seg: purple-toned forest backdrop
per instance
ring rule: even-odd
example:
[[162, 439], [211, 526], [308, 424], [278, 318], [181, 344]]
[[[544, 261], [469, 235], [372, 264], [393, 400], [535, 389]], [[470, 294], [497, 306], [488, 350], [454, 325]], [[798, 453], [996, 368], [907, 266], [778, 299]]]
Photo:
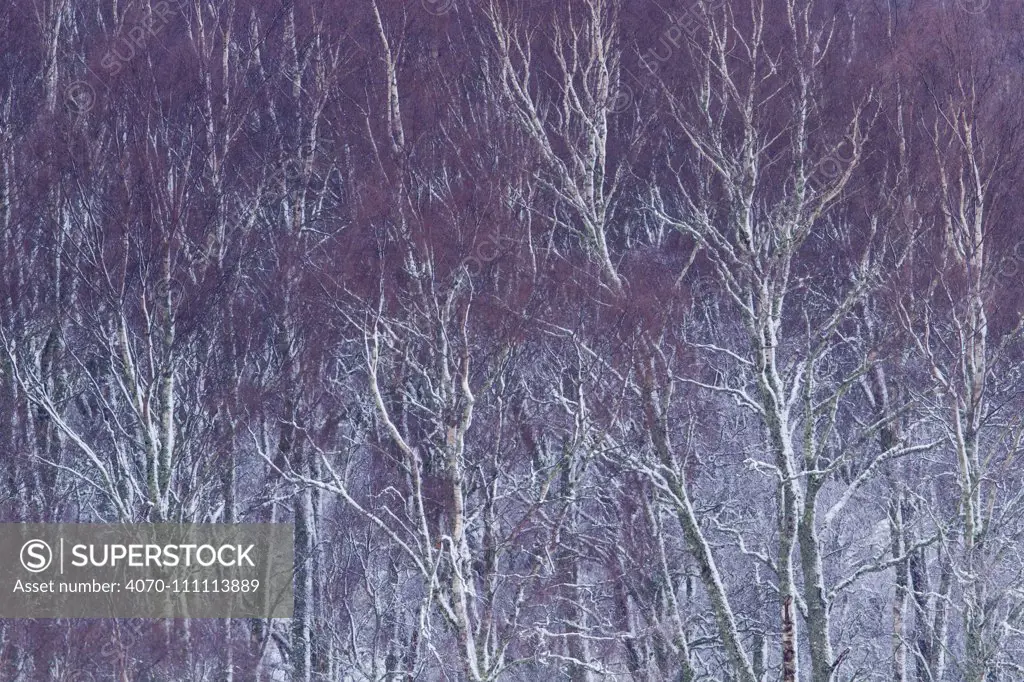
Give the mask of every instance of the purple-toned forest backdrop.
[[293, 620], [0, 620], [0, 679], [13, 682], [521, 680], [1010, 682], [1024, 680], [1024, 229], [1021, 222], [1024, 4], [983, 0], [3, 0], [0, 30], [0, 522], [293, 522], [296, 537]]

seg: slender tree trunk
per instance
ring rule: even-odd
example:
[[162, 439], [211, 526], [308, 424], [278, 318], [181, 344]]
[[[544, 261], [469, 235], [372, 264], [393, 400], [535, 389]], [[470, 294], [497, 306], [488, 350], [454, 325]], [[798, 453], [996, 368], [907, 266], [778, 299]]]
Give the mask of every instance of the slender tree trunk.
[[[895, 591], [892, 608], [892, 679], [896, 682], [905, 682], [907, 678], [907, 644], [905, 623], [908, 600], [908, 562], [904, 560], [895, 566]], [[904, 528], [901, 493], [896, 493], [894, 499], [890, 501], [889, 516], [892, 552], [894, 557], [902, 556], [905, 552]]]
[[792, 439], [789, 432], [785, 398], [776, 364], [775, 349], [778, 345], [777, 322], [769, 320], [759, 332], [757, 359], [758, 378], [766, 426], [777, 469], [782, 479], [778, 487], [778, 510], [779, 548], [777, 562], [778, 587], [782, 626], [781, 641], [783, 682], [796, 682], [799, 674], [798, 644], [794, 602], [796, 593], [793, 556], [798, 534], [798, 510], [801, 504], [799, 490], [797, 486]]
[[[697, 564], [701, 578], [714, 612], [719, 634], [738, 682], [755, 682], [756, 678], [748, 656], [740, 640], [738, 628], [723, 581], [709, 545], [705, 539], [684, 482], [679, 475], [671, 474], [666, 482], [689, 550]], [[651, 379], [646, 378], [643, 397], [647, 424], [657, 456], [666, 470], [675, 471], [665, 416], [661, 412]]]
[[828, 608], [828, 601], [824, 585], [824, 574], [815, 524], [817, 519], [816, 508], [817, 495], [824, 481], [820, 476], [810, 475], [808, 482], [799, 529], [799, 538], [801, 561], [804, 583], [804, 598], [807, 605], [807, 624], [813, 674], [813, 679], [828, 682], [833, 675], [833, 653], [831, 644]]
[[945, 675], [948, 628], [948, 598], [952, 587], [953, 569], [950, 559], [940, 550], [939, 558], [940, 566], [940, 579], [939, 592], [936, 600], [935, 615], [933, 630], [934, 635], [931, 645], [932, 659], [930, 666], [934, 680], [943, 680]]
[[[589, 662], [590, 656], [588, 641], [582, 636], [587, 612], [578, 605], [581, 597], [579, 588], [581, 576], [578, 553], [569, 547], [562, 546], [558, 548], [560, 581], [565, 597], [566, 643], [568, 655], [576, 661]], [[577, 492], [577, 483], [572, 461], [566, 463], [562, 470], [562, 492], [568, 504], [574, 504]], [[589, 668], [574, 662], [568, 665], [569, 679], [573, 682], [589, 682], [591, 678]], [[575, 525], [575, 509], [568, 511], [565, 523]]]
[[928, 577], [925, 553], [925, 549], [921, 548], [911, 554], [908, 560], [908, 568], [913, 597], [914, 617], [915, 665], [917, 682], [932, 682], [931, 664], [933, 659], [932, 649], [933, 625], [929, 604], [930, 592], [930, 582]]

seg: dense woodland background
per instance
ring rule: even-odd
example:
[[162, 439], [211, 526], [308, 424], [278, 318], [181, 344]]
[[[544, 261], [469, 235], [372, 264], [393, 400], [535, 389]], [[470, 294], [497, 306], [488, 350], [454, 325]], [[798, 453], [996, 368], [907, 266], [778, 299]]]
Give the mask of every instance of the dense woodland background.
[[408, 0], [4, 0], [0, 31], [0, 521], [293, 522], [296, 536], [295, 618], [290, 621], [0, 621], [0, 678], [13, 681], [190, 680], [758, 680], [1024, 681], [1024, 346], [1021, 335], [1024, 234], [1020, 220], [1024, 5], [983, 0]]

